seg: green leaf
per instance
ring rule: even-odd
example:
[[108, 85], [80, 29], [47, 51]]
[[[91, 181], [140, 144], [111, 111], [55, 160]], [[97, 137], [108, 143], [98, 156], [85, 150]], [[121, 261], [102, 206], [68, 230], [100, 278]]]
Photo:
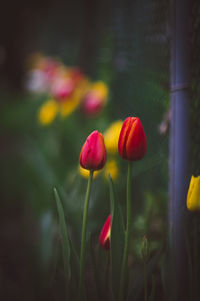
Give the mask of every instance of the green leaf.
[[39, 245], [40, 255], [42, 267], [44, 270], [48, 270], [49, 266], [49, 265], [51, 262], [54, 246], [55, 223], [55, 222], [53, 219], [53, 217], [50, 211], [46, 211], [42, 216], [40, 222], [40, 243]]
[[54, 189], [54, 193], [56, 201], [58, 212], [60, 228], [61, 232], [62, 246], [63, 254], [64, 268], [66, 280], [68, 282], [69, 279], [71, 274], [70, 265], [70, 244], [66, 225], [64, 212], [62, 203], [60, 199], [57, 191], [55, 187]]
[[71, 269], [70, 286], [70, 295], [71, 299], [69, 300], [77, 300], [78, 294], [79, 275], [80, 268], [80, 264], [79, 257], [77, 253], [75, 248], [70, 239], [69, 238], [70, 246], [70, 265]]
[[110, 250], [111, 260], [111, 277], [113, 293], [117, 299], [120, 284], [121, 268], [124, 248], [125, 234], [123, 218], [121, 207], [118, 200], [117, 200], [116, 196], [112, 179], [110, 175], [109, 176], [110, 200], [111, 202], [111, 246]]

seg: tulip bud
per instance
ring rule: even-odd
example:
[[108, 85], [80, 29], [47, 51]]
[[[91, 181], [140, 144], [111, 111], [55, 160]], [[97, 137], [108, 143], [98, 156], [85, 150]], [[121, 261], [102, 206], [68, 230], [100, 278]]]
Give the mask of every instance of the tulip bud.
[[98, 170], [103, 168], [106, 162], [106, 149], [105, 147], [103, 135], [97, 131], [93, 131], [88, 137], [85, 143], [82, 148], [80, 155], [80, 159], [79, 161], [81, 166], [86, 169], [91, 170]]
[[193, 211], [200, 211], [200, 176], [196, 177], [192, 176], [190, 183], [190, 184], [187, 196], [187, 206], [188, 210]]
[[137, 117], [127, 117], [122, 126], [119, 138], [118, 145], [118, 149], [119, 153], [122, 158], [130, 161], [134, 161], [142, 159], [146, 153], [147, 147], [146, 137], [140, 119]]
[[110, 249], [110, 240], [111, 224], [111, 213], [106, 220], [106, 221], [101, 231], [99, 238], [99, 243], [103, 249], [108, 250]]

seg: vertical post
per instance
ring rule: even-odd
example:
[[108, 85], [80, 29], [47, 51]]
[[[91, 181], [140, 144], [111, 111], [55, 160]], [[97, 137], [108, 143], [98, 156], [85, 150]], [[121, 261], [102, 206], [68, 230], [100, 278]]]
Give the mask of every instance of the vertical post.
[[173, 300], [187, 300], [187, 271], [184, 230], [183, 223], [186, 223], [186, 198], [188, 186], [188, 159], [189, 137], [189, 97], [188, 93], [189, 85], [189, 40], [188, 36], [189, 28], [189, 0], [171, 0], [171, 72], [171, 120], [170, 143], [170, 191], [169, 214], [169, 226], [171, 246], [171, 261], [173, 257], [173, 265], [175, 269], [173, 288], [174, 287], [176, 292], [174, 296]]

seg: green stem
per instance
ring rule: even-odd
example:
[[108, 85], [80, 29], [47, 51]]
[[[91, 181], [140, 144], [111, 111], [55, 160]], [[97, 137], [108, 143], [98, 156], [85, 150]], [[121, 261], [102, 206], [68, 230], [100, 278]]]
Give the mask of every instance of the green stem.
[[80, 262], [80, 270], [79, 289], [79, 296], [78, 300], [84, 300], [84, 295], [83, 297], [84, 291], [83, 292], [84, 283], [85, 265], [85, 258], [86, 240], [86, 232], [87, 222], [88, 208], [90, 195], [91, 189], [91, 185], [93, 176], [93, 172], [91, 169], [90, 173], [87, 188], [85, 200], [83, 216], [82, 229], [81, 245]]
[[105, 296], [108, 296], [109, 294], [109, 290], [110, 284], [109, 286], [110, 272], [110, 252], [107, 252], [107, 260], [106, 264], [105, 279]]
[[122, 262], [122, 266], [120, 282], [119, 297], [119, 301], [123, 301], [124, 299], [124, 290], [126, 275], [126, 269], [127, 265], [128, 253], [130, 237], [131, 216], [131, 163], [129, 160], [128, 165], [127, 184], [127, 195], [126, 222], [125, 244], [124, 249], [124, 250]]
[[147, 263], [145, 259], [144, 260], [144, 301], [147, 301]]

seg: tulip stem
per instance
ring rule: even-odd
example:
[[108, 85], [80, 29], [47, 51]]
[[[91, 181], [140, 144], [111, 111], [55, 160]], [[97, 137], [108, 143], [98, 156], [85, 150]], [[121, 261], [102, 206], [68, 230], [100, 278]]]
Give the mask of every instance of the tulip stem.
[[124, 254], [123, 252], [122, 266], [120, 282], [119, 297], [119, 301], [121, 301], [125, 300], [124, 297], [124, 289], [126, 277], [126, 269], [127, 265], [128, 253], [130, 237], [131, 216], [131, 163], [129, 160], [128, 165], [127, 184], [127, 200], [126, 217], [126, 226], [125, 239]]
[[90, 170], [90, 174], [89, 176], [86, 194], [84, 206], [83, 216], [82, 229], [81, 245], [80, 262], [80, 269], [79, 288], [79, 293], [78, 291], [79, 297], [78, 299], [79, 301], [84, 300], [84, 295], [83, 297], [84, 291], [83, 292], [84, 283], [85, 265], [85, 258], [86, 240], [86, 232], [87, 222], [88, 208], [90, 195], [91, 189], [91, 185], [93, 176], [93, 172], [94, 171]]
[[144, 301], [147, 301], [147, 263], [145, 258], [144, 261]]

